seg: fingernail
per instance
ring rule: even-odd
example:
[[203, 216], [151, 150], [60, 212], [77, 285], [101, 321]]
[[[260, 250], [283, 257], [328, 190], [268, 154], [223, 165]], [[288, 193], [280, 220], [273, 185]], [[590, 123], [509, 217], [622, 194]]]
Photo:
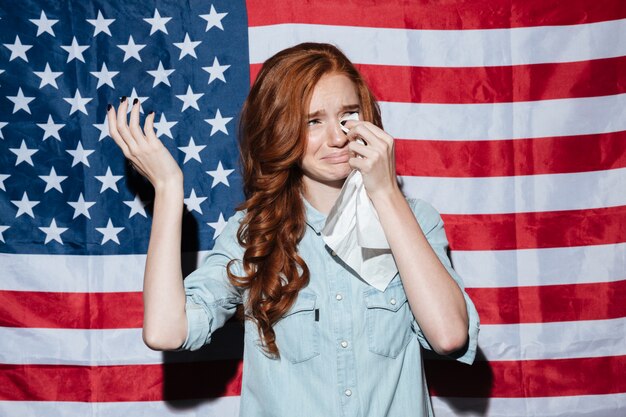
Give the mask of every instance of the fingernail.
[[123, 103], [126, 99], [127, 97], [126, 96], [122, 96], [121, 100], [119, 101]]
[[107, 111], [111, 110], [112, 106], [113, 105], [109, 104], [107, 106]]
[[150, 111], [149, 111], [148, 115], [154, 114], [156, 112], [152, 110]]
[[139, 102], [138, 98], [135, 98], [133, 101], [133, 105], [137, 104]]

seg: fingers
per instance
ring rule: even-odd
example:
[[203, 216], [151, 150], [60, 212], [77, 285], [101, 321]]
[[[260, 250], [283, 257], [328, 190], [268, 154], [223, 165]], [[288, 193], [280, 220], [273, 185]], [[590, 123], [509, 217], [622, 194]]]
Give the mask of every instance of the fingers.
[[130, 117], [129, 129], [136, 143], [140, 143], [141, 141], [145, 140], [143, 133], [139, 124], [139, 117], [140, 109], [139, 100], [135, 99], [131, 110]]
[[154, 127], [155, 112], [151, 111], [146, 118], [144, 122], [144, 129], [143, 131], [145, 136], [148, 141], [148, 142], [158, 140], [158, 138], [155, 132]]
[[113, 105], [108, 104], [107, 109], [107, 119], [109, 130], [109, 135], [115, 142], [120, 148], [125, 156], [128, 157], [130, 154], [129, 149], [125, 141], [121, 136], [117, 128], [117, 118], [116, 111]]

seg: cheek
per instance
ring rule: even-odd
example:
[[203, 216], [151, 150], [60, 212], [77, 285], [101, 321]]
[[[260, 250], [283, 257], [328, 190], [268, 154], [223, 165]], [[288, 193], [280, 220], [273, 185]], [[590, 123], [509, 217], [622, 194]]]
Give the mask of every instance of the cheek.
[[317, 135], [313, 133], [309, 133], [307, 140], [307, 144], [305, 154], [305, 158], [308, 157], [314, 157], [318, 151], [322, 143], [321, 139], [319, 134]]

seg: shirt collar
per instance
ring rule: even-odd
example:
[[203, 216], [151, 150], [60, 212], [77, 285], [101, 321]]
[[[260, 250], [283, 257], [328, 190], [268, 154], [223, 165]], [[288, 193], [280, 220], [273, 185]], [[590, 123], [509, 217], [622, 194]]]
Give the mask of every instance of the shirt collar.
[[312, 228], [317, 235], [320, 235], [323, 228], [325, 224], [327, 216], [316, 209], [310, 204], [304, 196], [302, 197], [305, 206], [306, 220], [307, 225]]

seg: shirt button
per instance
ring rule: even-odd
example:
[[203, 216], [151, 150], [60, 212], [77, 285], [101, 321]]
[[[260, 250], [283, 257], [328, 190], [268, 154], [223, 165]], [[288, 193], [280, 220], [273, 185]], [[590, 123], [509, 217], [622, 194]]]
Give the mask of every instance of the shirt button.
[[341, 301], [343, 298], [344, 297], [340, 294], [336, 294], [336, 299], [337, 301]]
[[335, 257], [336, 256], [336, 252], [335, 251], [331, 251], [331, 256]]
[[352, 395], [352, 391], [350, 389], [346, 389], [344, 392], [345, 395], [348, 396], [348, 397]]
[[342, 348], [347, 348], [348, 346], [348, 342], [346, 341], [342, 341], [340, 344]]
[[397, 299], [393, 298], [391, 299], [390, 300], [390, 304], [392, 305], [396, 305], [396, 300]]

